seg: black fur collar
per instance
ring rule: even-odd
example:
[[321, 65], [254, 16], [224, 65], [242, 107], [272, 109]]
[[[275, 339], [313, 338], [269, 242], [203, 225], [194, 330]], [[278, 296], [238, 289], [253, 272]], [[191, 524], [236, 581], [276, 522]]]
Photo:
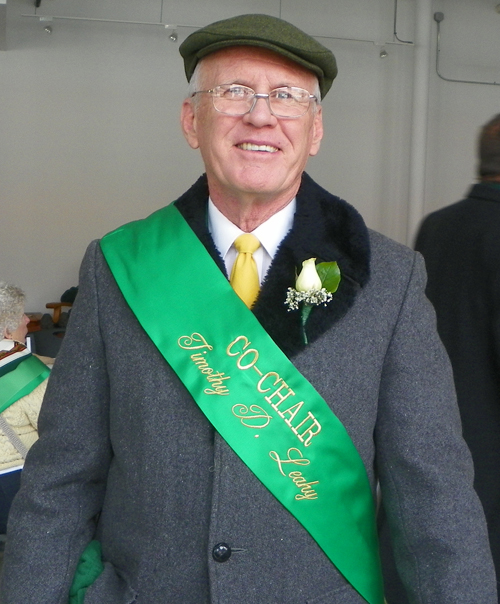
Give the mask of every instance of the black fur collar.
[[[354, 301], [357, 291], [369, 281], [370, 250], [367, 229], [362, 218], [354, 208], [339, 198], [332, 195], [315, 183], [305, 172], [297, 197], [297, 206], [292, 229], [283, 240], [263, 283], [259, 296], [253, 310], [256, 317], [277, 344], [290, 359], [305, 347], [301, 330], [300, 311], [288, 311], [285, 302], [287, 288], [294, 286], [296, 272], [300, 271], [303, 261], [312, 257], [317, 258], [317, 262], [337, 261], [341, 270], [342, 278], [341, 283], [331, 302], [326, 306], [314, 307], [307, 322], [306, 328], [309, 342], [316, 340], [348, 311]], [[206, 177], [202, 176], [176, 203], [179, 210], [206, 248], [223, 273], [227, 276], [224, 264], [208, 231], [207, 220], [208, 187]]]

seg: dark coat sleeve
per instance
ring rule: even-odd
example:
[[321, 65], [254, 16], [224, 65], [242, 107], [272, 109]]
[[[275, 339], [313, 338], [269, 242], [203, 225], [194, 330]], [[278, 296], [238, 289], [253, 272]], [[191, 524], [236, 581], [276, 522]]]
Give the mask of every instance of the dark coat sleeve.
[[[109, 389], [103, 343], [99, 337], [99, 309], [104, 300], [99, 299], [92, 266], [95, 249], [95, 244], [89, 249], [82, 265], [80, 276], [80, 291], [72, 311], [72, 315], [65, 338], [51, 374], [39, 419], [40, 438], [30, 451], [22, 477], [22, 484], [9, 518], [8, 542], [2, 583], [1, 600], [4, 604], [66, 604], [71, 583], [79, 557], [94, 533], [97, 514], [101, 508], [111, 453], [108, 414]], [[18, 569], [23, 569], [21, 577], [18, 573]]]

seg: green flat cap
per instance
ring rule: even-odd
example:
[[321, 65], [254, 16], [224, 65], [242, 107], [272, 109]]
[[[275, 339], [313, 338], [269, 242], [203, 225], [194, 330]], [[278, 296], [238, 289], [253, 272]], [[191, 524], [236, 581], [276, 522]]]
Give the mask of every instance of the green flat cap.
[[179, 51], [184, 60], [185, 72], [189, 82], [197, 64], [202, 58], [218, 50], [233, 46], [256, 46], [271, 50], [297, 63], [316, 74], [318, 78], [322, 98], [324, 98], [337, 74], [337, 67], [335, 58], [332, 52], [313, 38], [298, 28], [284, 20], [264, 14], [247, 14], [215, 22], [200, 29], [189, 35], [179, 47]]

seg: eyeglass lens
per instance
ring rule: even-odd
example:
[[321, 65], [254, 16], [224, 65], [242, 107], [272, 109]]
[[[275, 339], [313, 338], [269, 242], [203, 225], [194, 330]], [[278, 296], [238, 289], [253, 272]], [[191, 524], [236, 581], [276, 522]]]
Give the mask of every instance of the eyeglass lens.
[[273, 90], [268, 94], [257, 94], [250, 88], [242, 86], [226, 85], [216, 86], [212, 91], [212, 97], [214, 106], [217, 111], [230, 115], [243, 115], [251, 111], [259, 98], [266, 100], [271, 111], [276, 117], [287, 117], [291, 118], [300, 117], [307, 112], [311, 99], [309, 92], [303, 89], [292, 87], [284, 87]]

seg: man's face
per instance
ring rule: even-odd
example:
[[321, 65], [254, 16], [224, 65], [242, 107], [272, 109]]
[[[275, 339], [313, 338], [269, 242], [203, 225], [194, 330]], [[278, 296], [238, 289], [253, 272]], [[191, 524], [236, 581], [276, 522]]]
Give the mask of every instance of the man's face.
[[[309, 157], [318, 152], [323, 132], [320, 106], [316, 111], [313, 102], [304, 116], [293, 119], [276, 118], [270, 111], [266, 99], [259, 99], [251, 112], [242, 116], [231, 116], [219, 113], [214, 108], [210, 94], [197, 95], [196, 101], [187, 99], [183, 105], [181, 120], [185, 136], [191, 147], [200, 149], [207, 174], [211, 196], [215, 199], [238, 199], [249, 195], [264, 201], [282, 199], [287, 202], [294, 197], [300, 184], [301, 175]], [[271, 51], [252, 47], [233, 47], [211, 54], [203, 60], [200, 75], [199, 90], [206, 90], [222, 84], [241, 84], [251, 88], [258, 93], [268, 93], [277, 87], [290, 86], [302, 88], [314, 94], [318, 81], [311, 72]]]

